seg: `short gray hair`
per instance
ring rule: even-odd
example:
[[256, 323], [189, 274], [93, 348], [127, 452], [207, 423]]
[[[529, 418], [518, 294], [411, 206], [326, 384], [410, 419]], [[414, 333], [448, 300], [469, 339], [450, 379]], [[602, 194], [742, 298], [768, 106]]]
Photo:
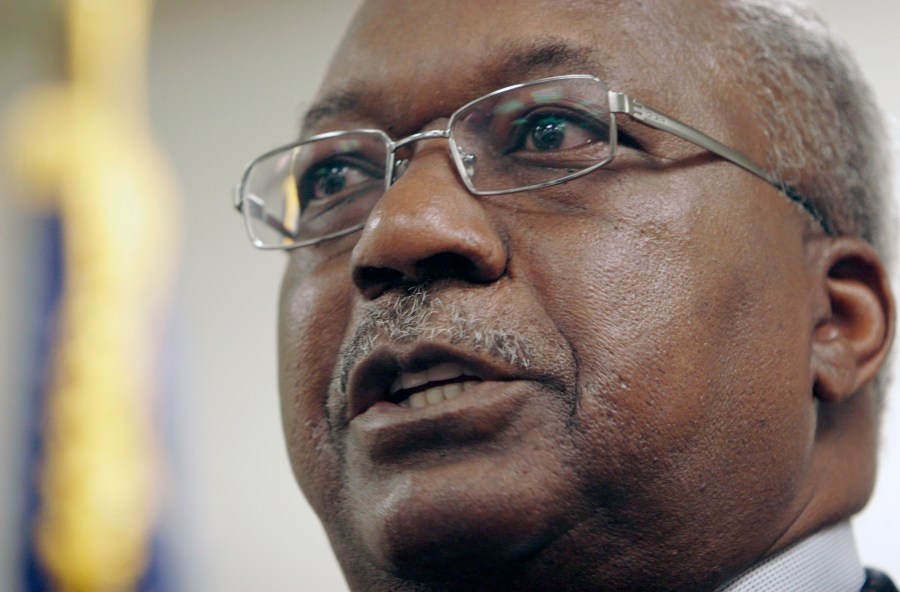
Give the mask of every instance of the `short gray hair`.
[[724, 9], [733, 20], [735, 33], [724, 56], [726, 71], [733, 73], [747, 88], [748, 82], [756, 87], [757, 119], [763, 123], [772, 148], [766, 165], [786, 183], [795, 187], [825, 212], [839, 234], [860, 236], [872, 244], [885, 260], [890, 259], [891, 249], [888, 223], [891, 203], [890, 152], [887, 140], [887, 128], [869, 87], [848, 50], [812, 10], [793, 0], [725, 0]]
[[[723, 57], [727, 71], [756, 86], [757, 119], [762, 121], [772, 148], [766, 164], [778, 177], [815, 203], [831, 221], [838, 234], [859, 236], [873, 245], [887, 265], [891, 263], [893, 252], [892, 219], [891, 154], [886, 123], [858, 66], [846, 47], [813, 11], [795, 0], [724, 0], [724, 9], [733, 21], [736, 33]], [[890, 363], [886, 363], [873, 384], [882, 404], [889, 377]]]

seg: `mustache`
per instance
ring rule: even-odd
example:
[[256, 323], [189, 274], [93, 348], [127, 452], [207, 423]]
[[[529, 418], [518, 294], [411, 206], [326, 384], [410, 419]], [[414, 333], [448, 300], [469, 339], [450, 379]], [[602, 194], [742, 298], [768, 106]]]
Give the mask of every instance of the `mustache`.
[[439, 298], [430, 296], [424, 288], [416, 288], [399, 297], [388, 306], [370, 309], [363, 318], [342, 350], [338, 370], [338, 378], [341, 392], [346, 393], [350, 373], [357, 363], [372, 353], [380, 343], [389, 342], [402, 344], [422, 340], [443, 342], [489, 356], [508, 365], [522, 369], [529, 369], [536, 349], [532, 341], [513, 328], [507, 319], [475, 319], [467, 310], [455, 303], [446, 303]]

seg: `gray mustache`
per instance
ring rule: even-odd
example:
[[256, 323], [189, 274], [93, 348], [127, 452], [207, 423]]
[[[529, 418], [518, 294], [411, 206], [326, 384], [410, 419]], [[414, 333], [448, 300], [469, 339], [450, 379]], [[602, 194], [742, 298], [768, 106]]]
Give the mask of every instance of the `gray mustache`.
[[468, 349], [477, 353], [485, 354], [505, 364], [523, 369], [529, 368], [535, 347], [529, 339], [507, 326], [503, 319], [475, 319], [460, 306], [429, 296], [424, 288], [418, 288], [399, 297], [389, 306], [373, 309], [366, 314], [341, 352], [338, 375], [341, 392], [346, 392], [350, 372], [358, 362], [372, 353], [379, 344], [388, 343], [404, 344], [419, 340], [441, 342]]

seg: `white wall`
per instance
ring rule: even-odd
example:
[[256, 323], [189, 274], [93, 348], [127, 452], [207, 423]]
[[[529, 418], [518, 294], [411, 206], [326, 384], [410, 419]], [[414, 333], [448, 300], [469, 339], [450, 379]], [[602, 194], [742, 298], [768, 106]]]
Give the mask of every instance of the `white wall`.
[[357, 0], [268, 0], [264, 2], [163, 0], [158, 3], [151, 53], [151, 108], [159, 138], [174, 163], [183, 187], [186, 232], [177, 307], [182, 326], [182, 491], [189, 492], [189, 504], [180, 525], [194, 548], [188, 571], [192, 590], [240, 591], [247, 590], [342, 590], [344, 583], [317, 519], [308, 509], [292, 477], [284, 450], [277, 400], [275, 334], [277, 290], [285, 257], [280, 253], [262, 253], [251, 248], [240, 218], [230, 206], [231, 191], [246, 161], [267, 149], [295, 139], [299, 118], [312, 95]]
[[[240, 0], [158, 0], [150, 56], [150, 109], [159, 142], [169, 155], [181, 183], [186, 231], [175, 305], [177, 331], [174, 357], [180, 383], [175, 410], [179, 456], [175, 467], [180, 498], [171, 526], [183, 557], [187, 590], [226, 592], [248, 590], [342, 590], [344, 584], [319, 526], [295, 486], [284, 453], [276, 397], [275, 364], [275, 304], [283, 255], [254, 252], [245, 238], [239, 217], [230, 208], [230, 190], [248, 157], [293, 138], [298, 119], [357, 0], [269, 0], [253, 3]], [[27, 213], [6, 199], [9, 190], [0, 172], [0, 199], [4, 199], [0, 221], [0, 475], [8, 486], [0, 488], [0, 589], [10, 591], [16, 517], [21, 473], [18, 463], [22, 417], [22, 371], [28, 361], [22, 340], [29, 323], [21, 315], [31, 276], [23, 264], [31, 248]], [[895, 0], [819, 0], [815, 3], [853, 45], [886, 108], [900, 116], [900, 75], [896, 66], [900, 45], [892, 27], [900, 21], [900, 3]], [[900, 421], [900, 404], [893, 404], [886, 419], [882, 471], [874, 503], [857, 521], [861, 550], [865, 561], [900, 576], [900, 556], [891, 537], [900, 527]], [[0, 21], [0, 111], [12, 87], [53, 70], [53, 49], [47, 27], [50, 1], [12, 0], [19, 23], [15, 33]]]
[[[897, 63], [900, 56], [900, 39], [897, 35], [896, 26], [900, 21], [900, 0], [861, 0], [854, 2], [843, 0], [815, 0], [811, 2], [852, 48], [884, 109], [889, 113], [893, 121], [896, 209], [900, 215], [900, 68]], [[899, 341], [894, 342], [894, 374], [897, 378], [888, 398], [888, 406], [882, 430], [882, 446], [878, 484], [874, 496], [866, 510], [854, 521], [861, 558], [868, 566], [880, 568], [890, 573], [896, 582], [900, 577], [900, 547], [897, 542], [897, 534], [900, 530], [900, 354]], [[900, 298], [900, 265], [895, 265], [893, 288], [896, 296]]]

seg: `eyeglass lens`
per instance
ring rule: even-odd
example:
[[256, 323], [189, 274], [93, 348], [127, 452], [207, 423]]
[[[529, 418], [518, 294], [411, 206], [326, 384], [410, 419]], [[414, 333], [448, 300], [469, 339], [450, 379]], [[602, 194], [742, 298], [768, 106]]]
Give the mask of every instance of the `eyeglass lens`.
[[[469, 188], [477, 193], [512, 192], [559, 181], [609, 159], [611, 155], [611, 124], [606, 87], [593, 78], [564, 78], [522, 85], [485, 96], [463, 107], [450, 119], [450, 145], [460, 173]], [[374, 131], [353, 131], [312, 140], [266, 155], [255, 162], [247, 172], [242, 187], [244, 206], [252, 237], [258, 245], [283, 246], [322, 239], [363, 223], [386, 188], [385, 176], [393, 146], [387, 138]]]

